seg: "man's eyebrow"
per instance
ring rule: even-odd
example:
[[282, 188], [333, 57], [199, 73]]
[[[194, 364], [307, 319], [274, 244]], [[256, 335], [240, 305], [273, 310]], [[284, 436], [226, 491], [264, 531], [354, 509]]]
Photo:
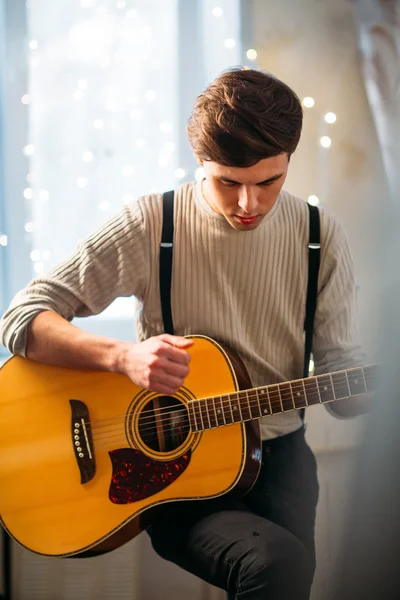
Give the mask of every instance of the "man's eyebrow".
[[[263, 185], [274, 182], [275, 181], [281, 178], [284, 174], [283, 172], [281, 173], [273, 176], [263, 181], [259, 182], [254, 185]], [[239, 181], [232, 180], [224, 176], [220, 176], [216, 175], [215, 178], [223, 182], [242, 185]]]

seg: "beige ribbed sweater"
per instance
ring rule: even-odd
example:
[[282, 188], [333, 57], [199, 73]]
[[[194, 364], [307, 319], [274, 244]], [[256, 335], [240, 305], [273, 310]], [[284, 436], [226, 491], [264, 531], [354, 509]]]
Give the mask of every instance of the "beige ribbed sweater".
[[[200, 183], [183, 184], [175, 193], [175, 230], [172, 287], [172, 313], [176, 335], [203, 334], [229, 344], [241, 356], [255, 386], [302, 377], [304, 343], [303, 334], [308, 262], [308, 210], [305, 202], [285, 192], [281, 193], [276, 203], [257, 229], [250, 231], [238, 231], [232, 228], [223, 217], [214, 212], [203, 197]], [[126, 207], [99, 230], [81, 242], [72, 256], [45, 275], [33, 281], [15, 297], [0, 323], [1, 340], [13, 354], [25, 355], [27, 324], [41, 310], [54, 310], [70, 321], [74, 316], [86, 316], [100, 313], [118, 296], [137, 296], [137, 341], [163, 333], [158, 267], [162, 222], [162, 195], [149, 195]], [[352, 263], [343, 231], [335, 219], [321, 210], [321, 237], [322, 247], [318, 302], [314, 339], [314, 356], [317, 374], [360, 365], [364, 359], [358, 343], [355, 287]], [[302, 424], [296, 412], [264, 418], [261, 423], [262, 438], [267, 439], [293, 431]]]

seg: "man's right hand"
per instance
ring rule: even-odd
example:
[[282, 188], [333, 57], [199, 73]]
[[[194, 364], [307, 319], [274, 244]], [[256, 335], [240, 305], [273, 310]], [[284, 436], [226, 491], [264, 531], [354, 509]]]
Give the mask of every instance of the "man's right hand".
[[166, 334], [162, 334], [148, 339], [143, 342], [125, 344], [121, 372], [126, 375], [135, 383], [141, 387], [152, 391], [168, 395], [174, 394], [183, 384], [189, 372], [190, 355], [186, 350], [193, 345], [194, 341], [183, 337]]

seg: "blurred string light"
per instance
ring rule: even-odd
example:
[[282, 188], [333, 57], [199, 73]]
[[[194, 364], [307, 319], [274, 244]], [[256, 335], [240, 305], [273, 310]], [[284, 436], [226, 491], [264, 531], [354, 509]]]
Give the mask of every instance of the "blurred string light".
[[0, 233], [0, 245], [4, 247], [6, 247], [8, 244], [8, 238], [6, 234], [4, 234]]
[[254, 49], [249, 49], [248, 51], [247, 49], [246, 55], [248, 59], [253, 61], [257, 59], [258, 54], [256, 50]]
[[302, 103], [306, 108], [310, 108], [314, 107], [315, 103], [315, 99], [310, 96], [308, 96], [303, 99]]
[[214, 7], [212, 11], [212, 14], [216, 17], [222, 17], [224, 13], [223, 9], [220, 7]]
[[171, 132], [173, 128], [171, 123], [167, 122], [168, 121], [164, 121], [162, 122], [161, 122], [159, 127], [161, 132], [166, 133], [167, 133]]
[[319, 198], [315, 195], [310, 195], [308, 198], [308, 203], [313, 206], [318, 206], [320, 203]]
[[236, 42], [233, 38], [229, 38], [225, 40], [224, 44], [227, 49], [232, 49], [236, 46]]
[[155, 91], [153, 90], [148, 90], [145, 94], [145, 98], [150, 101], [154, 101], [156, 99], [157, 95]]
[[50, 196], [49, 191], [45, 190], [41, 190], [39, 193], [39, 196], [38, 196], [41, 201], [46, 202], [48, 201]]
[[103, 212], [107, 212], [111, 207], [110, 202], [106, 201], [102, 201], [99, 205], [99, 209]]
[[82, 155], [82, 161], [86, 163], [92, 162], [94, 157], [93, 152], [89, 151], [85, 151]]
[[322, 147], [328, 149], [331, 147], [332, 143], [332, 139], [328, 136], [322, 136], [320, 139], [320, 143]]
[[23, 154], [28, 157], [29, 156], [33, 156], [35, 150], [34, 145], [30, 144], [27, 144], [23, 149]]
[[34, 266], [33, 264], [34, 271], [38, 274], [39, 274], [43, 273], [44, 269], [44, 265], [43, 262], [35, 262]]
[[324, 118], [325, 122], [329, 124], [333, 124], [335, 123], [337, 119], [336, 114], [332, 112], [327, 112]]
[[181, 168], [179, 168], [174, 171], [174, 175], [177, 180], [181, 180], [185, 178], [186, 174], [185, 170]]

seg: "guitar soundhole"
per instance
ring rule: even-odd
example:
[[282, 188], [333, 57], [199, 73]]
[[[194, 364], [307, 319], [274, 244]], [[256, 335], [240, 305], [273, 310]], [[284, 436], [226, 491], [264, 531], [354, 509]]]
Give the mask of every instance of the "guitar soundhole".
[[190, 428], [188, 415], [186, 407], [177, 398], [166, 396], [162, 396], [148, 402], [144, 407], [139, 417], [138, 426], [141, 439], [144, 444], [153, 451], [162, 452], [170, 452], [180, 447], [185, 441], [188, 436]]

